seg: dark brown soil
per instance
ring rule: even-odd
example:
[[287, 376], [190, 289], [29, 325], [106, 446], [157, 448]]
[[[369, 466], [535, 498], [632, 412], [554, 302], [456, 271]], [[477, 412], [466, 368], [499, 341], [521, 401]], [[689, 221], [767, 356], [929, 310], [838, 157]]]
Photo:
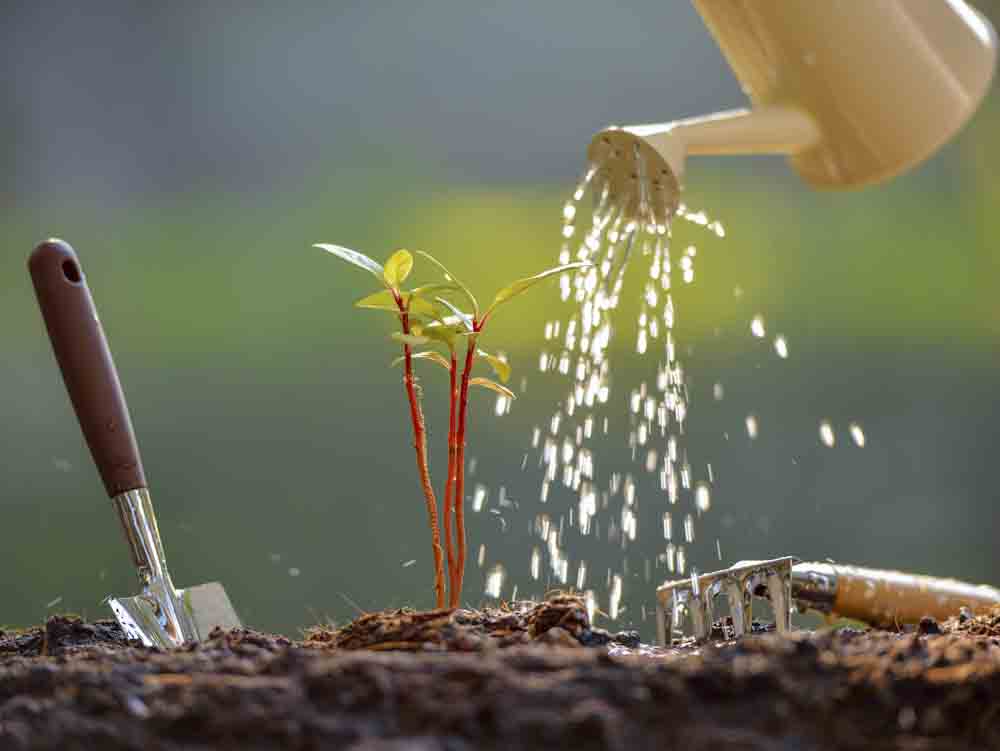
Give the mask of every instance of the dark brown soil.
[[399, 749], [726, 749], [769, 750], [814, 749], [1000, 749], [1000, 609], [994, 616], [923, 624], [919, 633], [901, 634], [878, 631], [800, 632], [786, 638], [772, 633], [700, 648], [636, 649], [634, 633], [613, 635], [590, 627], [580, 603], [565, 596], [543, 606], [479, 612], [397, 612], [367, 615], [339, 631], [316, 629], [301, 642], [245, 630], [214, 634], [208, 642], [168, 653], [126, 644], [116, 624], [56, 617], [37, 630], [0, 634], [0, 749], [348, 749], [389, 751]]

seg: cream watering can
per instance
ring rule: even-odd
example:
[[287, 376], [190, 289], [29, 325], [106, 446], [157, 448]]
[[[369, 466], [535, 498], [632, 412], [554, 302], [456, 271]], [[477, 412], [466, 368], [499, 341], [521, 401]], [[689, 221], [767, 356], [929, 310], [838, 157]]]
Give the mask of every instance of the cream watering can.
[[997, 35], [988, 20], [962, 0], [692, 0], [750, 100], [753, 107], [658, 124], [608, 128], [595, 136], [588, 150], [589, 160], [602, 167], [612, 199], [632, 213], [650, 212], [663, 221], [677, 210], [687, 155], [784, 154], [805, 183], [822, 188], [855, 188], [887, 180], [927, 159], [966, 123], [988, 91], [997, 57]]

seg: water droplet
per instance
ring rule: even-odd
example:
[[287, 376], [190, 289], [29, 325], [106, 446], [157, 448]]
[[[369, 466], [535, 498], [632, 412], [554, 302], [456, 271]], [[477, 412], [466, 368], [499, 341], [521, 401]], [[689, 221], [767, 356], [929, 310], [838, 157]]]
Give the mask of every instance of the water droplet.
[[509, 413], [511, 406], [511, 398], [501, 395], [496, 398], [495, 415], [499, 417]]
[[851, 422], [849, 426], [850, 435], [855, 444], [859, 447], [864, 447], [866, 442], [866, 438], [862, 428], [857, 422]]
[[758, 421], [755, 415], [748, 415], [745, 420], [745, 422], [747, 433], [750, 439], [755, 439], [758, 434]]
[[764, 319], [760, 314], [753, 316], [750, 326], [751, 332], [754, 337], [762, 338], [766, 335]]
[[506, 569], [500, 564], [495, 564], [488, 572], [486, 576], [485, 587], [484, 591], [487, 596], [495, 598], [499, 598], [503, 586], [506, 578]]
[[540, 575], [541, 557], [541, 553], [538, 547], [534, 547], [532, 551], [530, 565], [531, 579], [538, 580]]
[[584, 601], [589, 623], [593, 623], [597, 608], [596, 596], [592, 590], [587, 590], [584, 594]]
[[786, 338], [780, 335], [775, 338], [774, 344], [775, 350], [779, 357], [786, 360], [788, 356], [788, 347]]
[[710, 489], [707, 483], [699, 482], [695, 488], [695, 504], [698, 511], [703, 513], [708, 511], [710, 509], [711, 501], [711, 496]]
[[476, 484], [473, 495], [473, 512], [481, 512], [487, 498], [487, 488], [481, 484]]
[[833, 428], [830, 422], [826, 420], [822, 420], [819, 426], [819, 435], [823, 444], [828, 447], [833, 447], [835, 444], [835, 436]]
[[612, 578], [612, 582], [609, 595], [609, 615], [612, 620], [617, 620], [620, 612], [620, 605], [622, 594], [622, 577], [616, 574]]
[[288, 570], [288, 575], [292, 577], [296, 577], [300, 576], [301, 572], [300, 568], [294, 567], [290, 567]]

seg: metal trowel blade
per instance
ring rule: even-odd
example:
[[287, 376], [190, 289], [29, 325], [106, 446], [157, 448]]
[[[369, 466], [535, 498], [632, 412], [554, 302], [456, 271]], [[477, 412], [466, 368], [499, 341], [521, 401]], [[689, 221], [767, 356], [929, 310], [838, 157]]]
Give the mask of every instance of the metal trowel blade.
[[107, 599], [117, 620], [128, 638], [141, 641], [145, 646], [153, 646], [166, 649], [180, 646], [186, 642], [203, 641], [216, 627], [226, 630], [243, 627], [223, 586], [216, 581], [176, 591], [176, 596], [169, 598], [177, 618], [170, 619], [165, 616], [157, 598], [150, 594]]

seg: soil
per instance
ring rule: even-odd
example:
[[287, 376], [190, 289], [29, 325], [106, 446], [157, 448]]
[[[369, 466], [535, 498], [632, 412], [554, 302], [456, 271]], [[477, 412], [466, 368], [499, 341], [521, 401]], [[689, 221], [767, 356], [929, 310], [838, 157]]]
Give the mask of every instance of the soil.
[[52, 617], [43, 627], [0, 634], [0, 749], [353, 749], [360, 751], [499, 749], [665, 749], [706, 750], [877, 749], [911, 751], [934, 749], [1000, 749], [1000, 609], [990, 616], [924, 622], [913, 633], [850, 630], [756, 634], [742, 640], [652, 648], [640, 646], [634, 633], [611, 634], [592, 627], [580, 601], [560, 596], [544, 604], [517, 603], [500, 610], [412, 612], [407, 610], [368, 614], [339, 630], [315, 629], [298, 641], [248, 630], [214, 633], [206, 642], [167, 652], [127, 643], [115, 622], [86, 623], [72, 617]]

